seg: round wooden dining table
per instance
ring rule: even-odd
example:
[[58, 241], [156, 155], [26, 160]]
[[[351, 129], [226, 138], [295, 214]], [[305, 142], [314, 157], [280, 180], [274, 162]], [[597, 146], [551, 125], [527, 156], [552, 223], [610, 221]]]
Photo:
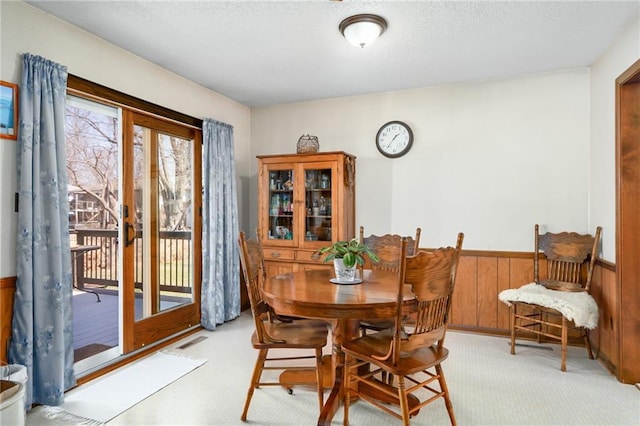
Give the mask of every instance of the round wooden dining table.
[[[344, 390], [343, 380], [344, 364], [344, 355], [341, 348], [342, 342], [359, 337], [359, 320], [390, 318], [395, 317], [398, 292], [398, 272], [364, 270], [361, 275], [362, 282], [358, 284], [335, 284], [330, 281], [334, 276], [333, 269], [321, 269], [296, 272], [268, 277], [262, 289], [263, 299], [274, 308], [278, 314], [326, 320], [331, 324], [333, 353], [332, 360], [333, 384], [331, 392], [323, 407], [318, 420], [318, 425], [328, 425], [341, 404]], [[405, 303], [410, 303], [415, 298], [409, 286], [405, 284], [404, 295]]]

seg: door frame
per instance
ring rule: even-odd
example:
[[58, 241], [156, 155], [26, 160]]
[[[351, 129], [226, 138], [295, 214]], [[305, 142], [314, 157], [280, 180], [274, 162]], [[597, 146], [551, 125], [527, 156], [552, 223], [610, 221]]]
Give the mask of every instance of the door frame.
[[[639, 59], [616, 79], [615, 105], [616, 171], [616, 256], [617, 322], [619, 326], [615, 337], [618, 343], [617, 378], [624, 383], [636, 383], [640, 382], [640, 316], [640, 273], [640, 221], [637, 214], [640, 209], [640, 128], [640, 62]], [[632, 119], [637, 119], [639, 124], [630, 124]]]

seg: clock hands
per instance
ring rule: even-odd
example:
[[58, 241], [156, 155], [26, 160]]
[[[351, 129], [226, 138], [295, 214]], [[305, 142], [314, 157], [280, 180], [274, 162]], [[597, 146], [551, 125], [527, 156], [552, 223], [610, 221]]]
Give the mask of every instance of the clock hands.
[[400, 134], [401, 133], [397, 133], [386, 146], [386, 149], [390, 148], [393, 143], [395, 140]]

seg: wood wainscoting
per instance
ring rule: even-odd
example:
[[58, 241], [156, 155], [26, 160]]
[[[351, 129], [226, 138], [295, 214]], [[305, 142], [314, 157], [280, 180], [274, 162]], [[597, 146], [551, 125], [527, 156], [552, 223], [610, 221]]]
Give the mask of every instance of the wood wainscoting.
[[[599, 318], [598, 327], [590, 333], [590, 337], [596, 358], [600, 359], [621, 382], [628, 383], [622, 376], [619, 368], [620, 358], [620, 344], [619, 305], [616, 275], [616, 265], [599, 259], [595, 266], [591, 287], [591, 293], [599, 307]], [[640, 351], [640, 342], [635, 340], [636, 351]], [[636, 373], [636, 377], [640, 368], [638, 364]]]
[[452, 313], [449, 328], [473, 331], [479, 331], [494, 334], [509, 334], [509, 308], [498, 300], [498, 295], [502, 290], [519, 287], [533, 280], [533, 252], [525, 252], [479, 251], [463, 250], [459, 263], [452, 306]]
[[[456, 284], [452, 307], [452, 314], [449, 328], [456, 330], [478, 332], [497, 335], [509, 335], [509, 308], [498, 300], [498, 295], [502, 290], [519, 287], [533, 281], [533, 252], [463, 251], [457, 271]], [[619, 379], [617, 365], [619, 364], [618, 307], [615, 265], [598, 259], [593, 275], [591, 293], [595, 298], [600, 310], [599, 325], [590, 335], [594, 353]], [[540, 268], [542, 279], [546, 266], [546, 261], [541, 257]], [[640, 342], [637, 342], [638, 350], [640, 350]]]
[[0, 364], [7, 361], [7, 355], [8, 341], [11, 335], [12, 314], [15, 289], [16, 277], [10, 277], [6, 278], [0, 278]]

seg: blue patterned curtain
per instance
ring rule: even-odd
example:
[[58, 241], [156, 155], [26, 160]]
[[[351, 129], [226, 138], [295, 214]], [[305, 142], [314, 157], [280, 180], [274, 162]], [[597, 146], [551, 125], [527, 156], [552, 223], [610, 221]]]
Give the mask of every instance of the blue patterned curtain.
[[72, 283], [67, 190], [65, 132], [65, 105], [67, 68], [40, 57], [24, 53], [19, 101], [19, 129], [17, 149], [17, 162], [19, 202], [17, 248], [17, 277], [9, 357], [10, 363], [23, 365], [27, 367], [26, 405], [36, 404], [59, 405], [64, 402], [64, 391], [76, 384], [73, 371], [72, 310]]
[[201, 305], [201, 325], [212, 331], [217, 325], [240, 316], [239, 264], [237, 194], [236, 176], [233, 143], [233, 126], [206, 118], [203, 123], [203, 158], [202, 162], [203, 190], [202, 246], [203, 266]]

